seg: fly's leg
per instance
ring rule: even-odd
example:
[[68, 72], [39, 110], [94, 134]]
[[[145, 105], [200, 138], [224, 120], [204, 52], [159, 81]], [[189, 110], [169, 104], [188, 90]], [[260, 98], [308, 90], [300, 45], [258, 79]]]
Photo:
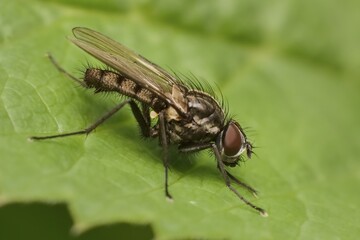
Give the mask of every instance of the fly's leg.
[[129, 99], [121, 103], [115, 107], [103, 116], [100, 118], [94, 123], [88, 127], [82, 130], [73, 132], [60, 134], [45, 136], [33, 136], [28, 139], [33, 140], [41, 140], [55, 138], [71, 136], [76, 135], [86, 134], [86, 135], [93, 131], [93, 130], [104, 122], [112, 116], [124, 106], [129, 103], [133, 101]]
[[161, 146], [162, 146], [163, 154], [162, 158], [165, 171], [165, 194], [167, 198], [171, 200], [173, 198], [172, 197], [169, 192], [168, 187], [168, 171], [169, 167], [168, 160], [168, 141], [166, 131], [166, 127], [165, 123], [164, 112], [160, 112], [158, 116], [159, 122], [159, 135]]
[[253, 188], [247, 184], [241, 181], [234, 176], [226, 170], [225, 170], [227, 175], [228, 175], [229, 178], [239, 185], [243, 187], [250, 192], [256, 197], [258, 192]]
[[243, 202], [257, 211], [263, 216], [265, 217], [268, 216], [267, 212], [263, 209], [259, 207], [256, 206], [250, 202], [241, 195], [239, 193], [236, 189], [232, 187], [230, 182], [230, 178], [225, 169], [225, 166], [221, 159], [221, 156], [215, 144], [213, 144], [212, 147], [212, 149], [215, 155], [217, 162], [217, 166], [222, 175], [224, 180], [227, 187], [238, 196], [238, 198], [242, 200]]
[[[197, 143], [199, 144], [184, 145], [180, 145], [178, 149], [181, 152], [186, 153], [190, 153], [199, 151], [207, 149], [212, 148], [212, 143]], [[250, 192], [256, 197], [257, 197], [257, 191], [253, 188], [247, 184], [241, 181], [234, 176], [226, 170], [225, 171], [227, 176], [237, 184], [243, 187]]]
[[150, 121], [147, 121], [146, 118], [141, 111], [137, 105], [133, 100], [129, 99], [128, 99], [118, 105], [111, 110], [99, 119], [94, 123], [88, 127], [82, 130], [68, 133], [52, 135], [48, 136], [33, 136], [28, 139], [33, 140], [41, 140], [55, 138], [71, 136], [76, 135], [86, 134], [86, 135], [93, 131], [93, 130], [103, 123], [117, 112], [124, 106], [127, 104], [129, 104], [134, 115], [140, 127], [142, 133], [144, 137], [149, 137], [150, 135]]
[[190, 153], [197, 152], [202, 150], [211, 148], [212, 147], [212, 143], [197, 143], [199, 144], [184, 145], [180, 145], [178, 148], [179, 151], [185, 153]]
[[[121, 103], [115, 107], [87, 128], [82, 130], [68, 133], [52, 135], [48, 136], [33, 136], [28, 139], [35, 140], [41, 140], [55, 138], [71, 136], [75, 135], [88, 134], [108, 119], [123, 107], [127, 104], [129, 104], [134, 115], [141, 129], [142, 134], [145, 138], [150, 136], [150, 127], [151, 121], [150, 123], [149, 107], [143, 104], [142, 112], [137, 105], [133, 100], [129, 99]], [[58, 64], [58, 62], [54, 59], [52, 55], [48, 53], [47, 56], [56, 69], [60, 72], [81, 85], [86, 88], [87, 88], [86, 84], [68, 72]]]
[[149, 105], [145, 104], [146, 103], [141, 103], [142, 110], [142, 114], [144, 118], [144, 119], [148, 126], [152, 125], [151, 124], [150, 111]]
[[85, 83], [74, 76], [68, 72], [58, 64], [58, 63], [50, 53], [46, 53], [48, 54], [46, 55], [57, 70], [69, 78], [80, 84], [82, 86], [86, 88], [88, 88]]
[[141, 130], [142, 135], [146, 138], [151, 136], [151, 130], [150, 126], [151, 124], [150, 117], [149, 108], [147, 105], [143, 104], [142, 109], [139, 108], [137, 104], [133, 101], [131, 100], [129, 103], [133, 114], [136, 119]]

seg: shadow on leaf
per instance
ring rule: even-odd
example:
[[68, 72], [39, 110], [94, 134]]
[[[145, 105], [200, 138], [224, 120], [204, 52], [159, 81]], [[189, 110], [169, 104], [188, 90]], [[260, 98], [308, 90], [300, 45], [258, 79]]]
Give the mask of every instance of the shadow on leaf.
[[52, 205], [41, 203], [33, 203], [25, 204], [18, 203], [6, 205], [0, 208], [0, 239], [14, 240], [21, 239], [35, 239], [40, 240], [44, 239], [61, 240], [70, 240], [115, 239], [153, 239], [153, 229], [148, 225], [140, 225], [121, 223], [99, 226], [86, 231], [79, 235], [75, 235], [71, 233], [73, 222], [65, 204], [60, 204]]

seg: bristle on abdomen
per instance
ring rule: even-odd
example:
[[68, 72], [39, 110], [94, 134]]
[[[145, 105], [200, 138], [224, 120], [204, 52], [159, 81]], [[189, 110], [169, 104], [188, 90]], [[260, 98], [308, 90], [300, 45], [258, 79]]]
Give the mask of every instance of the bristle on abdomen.
[[133, 81], [118, 73], [109, 70], [105, 70], [93, 68], [90, 68], [85, 71], [84, 80], [85, 83], [88, 88], [95, 88], [95, 92], [108, 92], [115, 91], [121, 94], [135, 99], [139, 101], [149, 105], [157, 112], [165, 108], [166, 108], [166, 103], [160, 99], [153, 93]]

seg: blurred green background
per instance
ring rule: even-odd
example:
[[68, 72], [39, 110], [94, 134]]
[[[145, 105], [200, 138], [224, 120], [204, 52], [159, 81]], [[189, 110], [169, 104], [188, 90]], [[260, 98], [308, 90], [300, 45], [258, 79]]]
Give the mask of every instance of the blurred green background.
[[[292, 239], [357, 239], [360, 233], [359, 205], [360, 199], [360, 127], [359, 97], [360, 79], [360, 3], [354, 0], [344, 1], [321, 0], [311, 1], [235, 1], [167, 1], [163, 0], [109, 1], [70, 1], [0, 0], [0, 239]], [[200, 79], [219, 86], [228, 103], [230, 112], [247, 130], [247, 134], [257, 147], [255, 157], [231, 172], [260, 191], [258, 199], [239, 188], [240, 192], [253, 203], [269, 211], [269, 218], [263, 218], [236, 198], [226, 187], [217, 171], [214, 158], [205, 152], [189, 158], [174, 151], [171, 156], [170, 189], [175, 199], [172, 204], [166, 202], [163, 193], [163, 169], [160, 158], [161, 150], [155, 141], [143, 141], [129, 110], [124, 110], [87, 137], [80, 136], [43, 142], [28, 142], [26, 137], [38, 134], [43, 135], [82, 129], [121, 100], [117, 95], [95, 95], [81, 88], [59, 73], [44, 56], [46, 52], [51, 52], [63, 67], [80, 78], [87, 61], [96, 66], [103, 66], [71, 44], [66, 38], [76, 26], [90, 27], [103, 33], [133, 49], [167, 69], [189, 76], [193, 74]]]

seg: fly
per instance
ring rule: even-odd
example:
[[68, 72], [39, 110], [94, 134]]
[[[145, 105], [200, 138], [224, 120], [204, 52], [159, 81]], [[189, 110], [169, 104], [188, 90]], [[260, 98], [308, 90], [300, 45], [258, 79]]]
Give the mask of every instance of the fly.
[[[244, 154], [250, 159], [253, 152], [252, 147], [239, 123], [232, 119], [227, 119], [226, 114], [218, 100], [211, 94], [202, 89], [199, 84], [182, 82], [179, 77], [168, 73], [164, 69], [115, 41], [100, 33], [90, 29], [76, 26], [73, 30], [74, 37], [69, 39], [76, 45], [111, 68], [107, 70], [91, 67], [85, 70], [83, 81], [71, 75], [58, 65], [50, 55], [50, 59], [59, 70], [86, 88], [95, 88], [95, 93], [102, 92], [116, 92], [129, 98], [119, 104], [87, 128], [78, 131], [47, 136], [34, 136], [29, 139], [40, 140], [84, 134], [88, 134], [126, 105], [129, 105], [144, 137], [158, 138], [163, 151], [162, 157], [165, 173], [165, 194], [167, 198], [172, 199], [168, 186], [168, 171], [169, 167], [168, 152], [168, 144], [177, 144], [180, 152], [188, 153], [209, 149], [213, 152], [217, 163], [217, 167], [221, 174], [227, 187], [238, 196], [241, 200], [264, 216], [268, 213], [263, 209], [254, 205], [246, 199], [231, 185], [231, 181], [245, 188], [256, 196], [257, 191], [241, 181], [227, 171], [225, 166], [236, 167]], [[150, 119], [157, 116], [157, 124], [152, 124]]]

